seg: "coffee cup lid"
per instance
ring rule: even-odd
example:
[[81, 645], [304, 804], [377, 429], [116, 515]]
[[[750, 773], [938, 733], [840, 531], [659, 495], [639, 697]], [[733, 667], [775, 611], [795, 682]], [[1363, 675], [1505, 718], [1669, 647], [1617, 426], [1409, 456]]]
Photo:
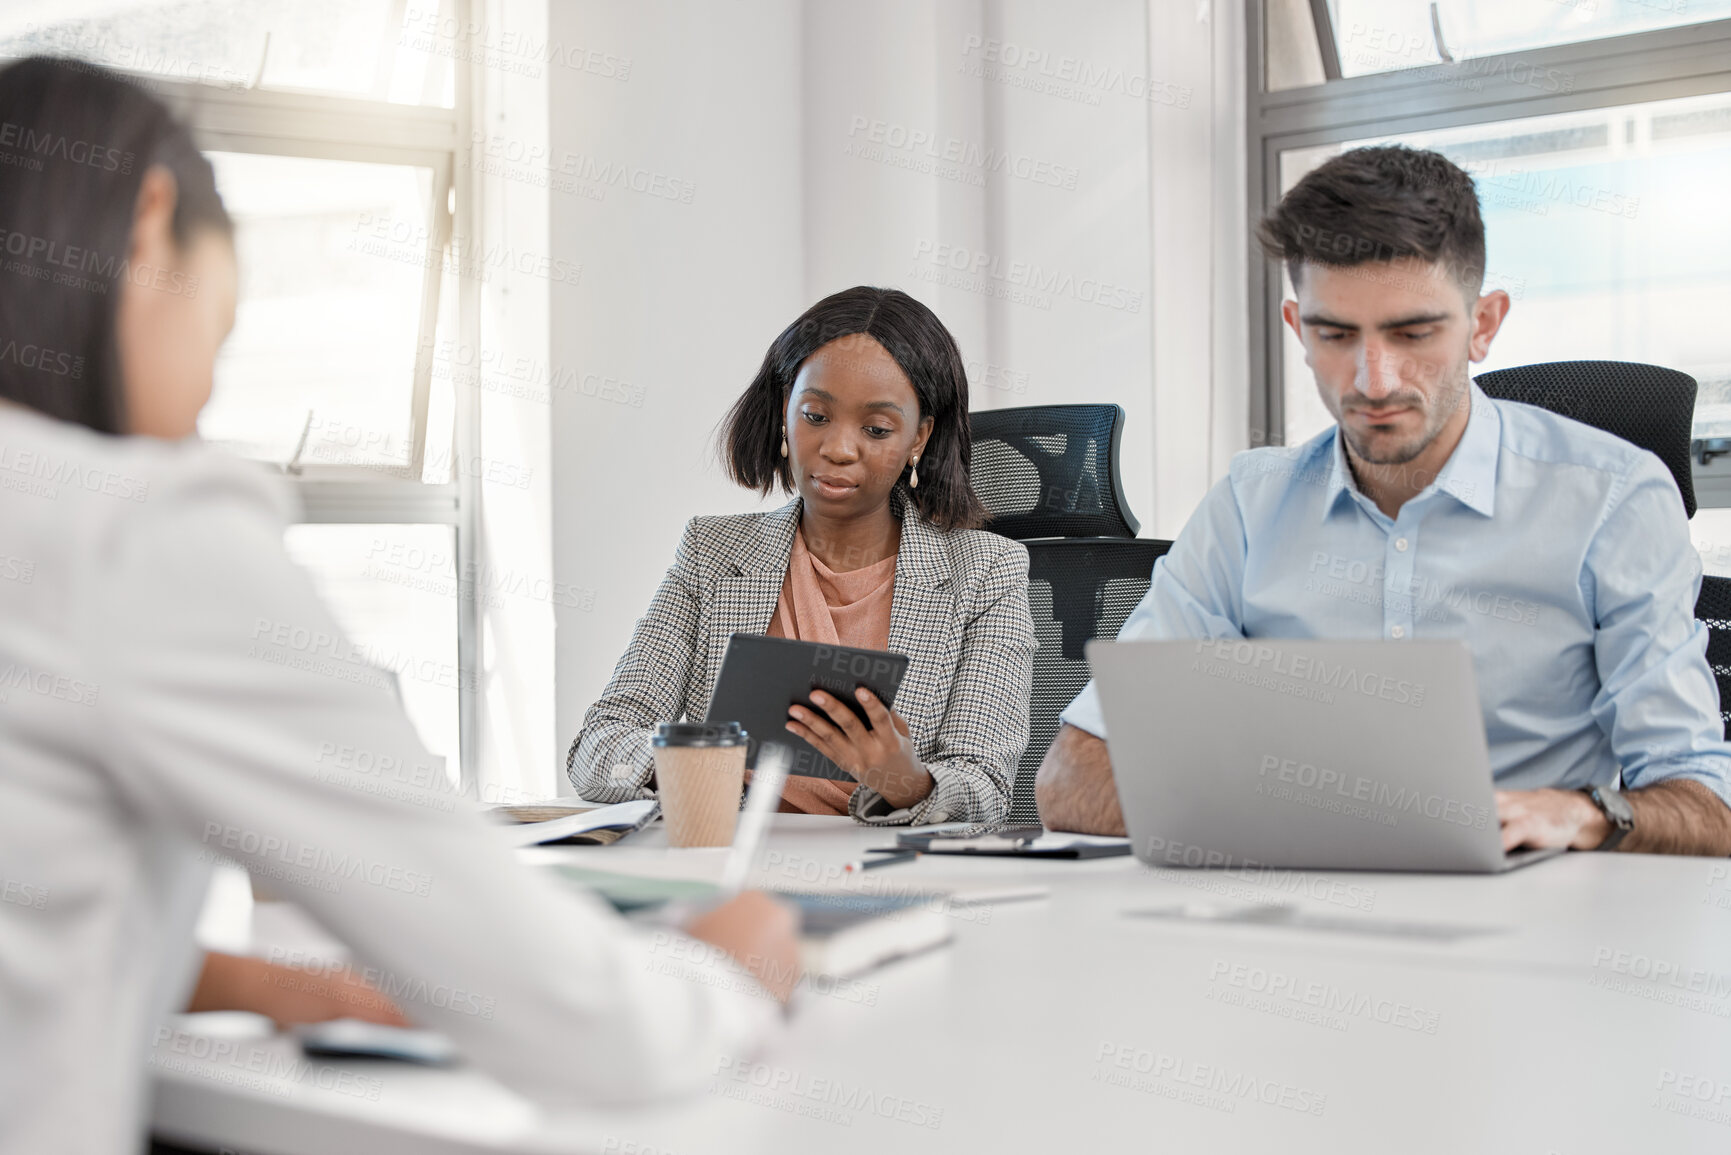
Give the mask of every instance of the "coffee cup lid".
[[655, 747], [728, 747], [746, 744], [749, 736], [737, 722], [702, 722], [658, 723], [650, 744]]

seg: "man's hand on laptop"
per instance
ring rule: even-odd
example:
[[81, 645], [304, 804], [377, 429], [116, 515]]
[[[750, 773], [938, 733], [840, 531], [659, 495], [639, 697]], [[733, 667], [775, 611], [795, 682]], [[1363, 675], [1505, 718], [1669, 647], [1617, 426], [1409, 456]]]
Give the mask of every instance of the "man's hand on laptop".
[[1574, 790], [1547, 789], [1520, 791], [1495, 791], [1495, 797], [1505, 852], [1521, 847], [1540, 848], [1564, 847], [1580, 850], [1596, 849], [1609, 834], [1609, 823], [1603, 814], [1586, 795]]
[[[1616, 849], [1644, 853], [1721, 856], [1731, 855], [1731, 808], [1701, 782], [1675, 777], [1642, 788], [1624, 791], [1622, 796], [1634, 813], [1634, 828]], [[1505, 850], [1521, 846], [1596, 850], [1611, 832], [1609, 820], [1585, 794], [1573, 790], [1545, 789], [1528, 791], [1497, 791], [1496, 799]]]

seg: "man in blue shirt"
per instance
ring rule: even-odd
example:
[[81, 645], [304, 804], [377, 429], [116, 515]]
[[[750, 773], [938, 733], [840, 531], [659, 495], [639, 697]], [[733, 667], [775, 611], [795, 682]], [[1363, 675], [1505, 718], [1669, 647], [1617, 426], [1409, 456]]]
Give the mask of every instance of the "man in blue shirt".
[[[1705, 629], [1692, 618], [1701, 572], [1676, 484], [1658, 458], [1614, 436], [1531, 406], [1490, 400], [1469, 378], [1469, 362], [1483, 361], [1511, 303], [1504, 291], [1482, 292], [1485, 238], [1472, 179], [1438, 153], [1381, 147], [1352, 150], [1309, 173], [1260, 226], [1268, 255], [1285, 261], [1298, 297], [1282, 304], [1336, 425], [1303, 445], [1241, 452], [1155, 568], [1149, 592], [1121, 631], [1120, 638], [1298, 637], [1466, 640], [1474, 659], [1505, 847], [1615, 848], [1662, 853], [1731, 855], [1731, 745], [1724, 741], [1715, 683], [1705, 660]], [[1039, 772], [1036, 799], [1048, 828], [1096, 833], [1124, 833], [1096, 690], [1091, 683], [1063, 713], [1063, 725]]]

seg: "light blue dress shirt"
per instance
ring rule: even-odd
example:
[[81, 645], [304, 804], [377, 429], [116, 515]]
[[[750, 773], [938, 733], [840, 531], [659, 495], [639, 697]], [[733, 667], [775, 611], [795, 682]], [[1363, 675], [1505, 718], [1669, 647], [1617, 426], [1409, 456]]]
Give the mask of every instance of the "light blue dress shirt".
[[[1356, 487], [1335, 427], [1302, 445], [1240, 452], [1155, 569], [1150, 590], [1119, 633], [1120, 640], [1252, 637], [1466, 641], [1473, 656], [1493, 771], [1498, 787], [1520, 789], [1615, 784], [1637, 789], [1674, 776], [1699, 780], [1731, 805], [1731, 745], [1724, 741], [1716, 685], [1705, 658], [1707, 630], [1692, 617], [1702, 572], [1674, 480], [1658, 458], [1617, 437], [1532, 406], [1490, 399], [1474, 383], [1464, 437], [1432, 485], [1407, 502], [1392, 521]], [[1103, 737], [1107, 733], [1092, 681], [1062, 714], [1064, 722]]]

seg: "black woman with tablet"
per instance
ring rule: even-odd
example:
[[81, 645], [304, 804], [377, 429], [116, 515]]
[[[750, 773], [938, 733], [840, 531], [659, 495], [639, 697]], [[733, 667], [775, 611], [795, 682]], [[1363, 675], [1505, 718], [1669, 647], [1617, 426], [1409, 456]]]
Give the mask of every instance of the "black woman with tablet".
[[777, 487], [794, 498], [774, 512], [693, 518], [607, 689], [589, 710], [568, 758], [569, 778], [586, 799], [612, 803], [652, 795], [657, 782], [649, 735], [659, 722], [711, 719], [711, 703], [737, 679], [721, 676], [735, 634], [799, 641], [807, 665], [812, 653], [906, 657], [899, 684], [851, 674], [847, 661], [788, 703], [780, 734], [753, 733], [753, 739], [793, 740], [810, 756], [797, 761], [782, 794], [783, 811], [847, 815], [867, 824], [1000, 823], [1008, 816], [1013, 773], [1027, 741], [1034, 633], [1027, 600], [1027, 555], [1022, 545], [979, 529], [985, 510], [971, 487], [967, 379], [955, 340], [931, 310], [901, 291], [858, 286], [819, 301], [774, 340], [758, 373], [724, 420], [720, 454], [733, 481], [767, 495]]

